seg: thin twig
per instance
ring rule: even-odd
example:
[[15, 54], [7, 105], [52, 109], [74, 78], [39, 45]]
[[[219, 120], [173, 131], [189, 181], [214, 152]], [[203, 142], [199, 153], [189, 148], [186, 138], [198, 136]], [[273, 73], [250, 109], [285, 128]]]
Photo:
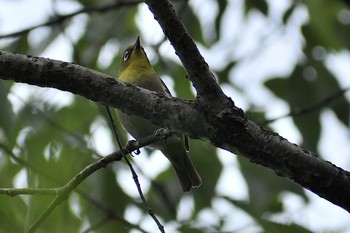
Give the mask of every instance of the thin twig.
[[[83, 170], [67, 183], [63, 186], [57, 190], [57, 195], [53, 202], [49, 206], [39, 217], [33, 224], [29, 229], [28, 232], [34, 232], [40, 225], [51, 213], [56, 207], [58, 205], [66, 199], [71, 191], [73, 191], [80, 183], [97, 170], [105, 167], [110, 163], [114, 161], [118, 161], [122, 159], [122, 155], [139, 149], [154, 142], [158, 141], [160, 136], [155, 134], [141, 139], [128, 144], [126, 147], [119, 151], [113, 153], [87, 166]], [[161, 135], [163, 137], [171, 133], [170, 131], [164, 131], [164, 135]], [[3, 149], [6, 148], [0, 144]], [[12, 155], [11, 158], [15, 159]]]
[[[160, 231], [160, 232], [164, 233], [164, 226], [163, 226], [155, 215], [151, 208], [149, 206], [144, 196], [137, 174], [133, 168], [132, 164], [131, 163], [127, 157], [126, 154], [123, 154], [123, 156], [126, 162], [129, 167], [132, 174], [132, 176], [136, 185], [139, 195], [142, 201], [144, 206], [148, 213], [150, 215], [157, 225]], [[113, 118], [112, 117], [109, 107], [105, 105], [106, 110], [108, 114], [112, 127], [115, 137], [119, 146], [120, 149], [121, 147], [121, 142], [117, 133]]]
[[122, 147], [121, 141], [116, 130], [116, 127], [110, 111], [109, 107], [105, 105], [104, 105], [108, 115], [112, 128], [114, 135], [118, 145], [119, 149], [123, 148]]
[[96, 171], [107, 166], [108, 164], [112, 162], [121, 160], [123, 158], [123, 154], [127, 154], [131, 152], [158, 141], [160, 136], [164, 137], [170, 134], [172, 132], [164, 130], [164, 135], [159, 135], [155, 134], [130, 143], [123, 149], [110, 154], [87, 166], [67, 183], [58, 190], [58, 194], [54, 200], [49, 206], [37, 219], [29, 228], [28, 233], [33, 233], [40, 225], [52, 212], [59, 204], [66, 200], [70, 192], [74, 190], [77, 186], [89, 176]]
[[57, 188], [0, 188], [0, 194], [6, 194], [12, 197], [19, 195], [57, 195]]
[[344, 95], [344, 93], [350, 90], [350, 86], [349, 88], [340, 89], [322, 99], [303, 107], [301, 107], [295, 108], [288, 113], [284, 115], [274, 118], [265, 120], [259, 123], [262, 125], [265, 125], [283, 118], [290, 117], [294, 117], [307, 114], [318, 109], [320, 109], [328, 105], [334, 101], [338, 98]]
[[49, 26], [62, 23], [64, 21], [77, 15], [85, 13], [98, 12], [102, 13], [119, 7], [129, 6], [137, 4], [144, 2], [140, 0], [127, 0], [125, 1], [117, 1], [113, 3], [103, 5], [99, 6], [89, 6], [83, 7], [83, 8], [68, 14], [60, 15], [56, 15], [52, 17], [46, 22], [15, 32], [7, 34], [1, 35], [0, 34], [0, 39], [7, 38], [17, 37], [27, 33], [35, 29], [42, 27]]

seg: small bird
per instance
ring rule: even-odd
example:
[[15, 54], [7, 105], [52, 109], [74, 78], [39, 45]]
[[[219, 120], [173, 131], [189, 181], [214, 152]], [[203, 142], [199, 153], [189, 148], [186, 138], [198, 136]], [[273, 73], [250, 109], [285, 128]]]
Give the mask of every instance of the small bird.
[[[135, 44], [128, 47], [123, 54], [122, 61], [119, 70], [118, 79], [123, 82], [132, 84], [137, 86], [143, 88], [163, 94], [167, 96], [172, 96], [164, 83], [159, 77], [151, 65], [138, 37]], [[188, 192], [193, 187], [199, 187], [202, 182], [200, 177], [197, 171], [193, 165], [188, 155], [188, 137], [181, 134], [173, 134], [172, 136], [165, 140], [153, 144], [149, 147], [160, 150], [168, 159], [171, 163], [174, 169], [183, 192]], [[136, 139], [151, 135], [153, 132], [161, 127], [154, 124], [148, 120], [134, 115], [130, 115], [117, 110], [116, 111], [117, 115], [122, 125], [128, 133]]]

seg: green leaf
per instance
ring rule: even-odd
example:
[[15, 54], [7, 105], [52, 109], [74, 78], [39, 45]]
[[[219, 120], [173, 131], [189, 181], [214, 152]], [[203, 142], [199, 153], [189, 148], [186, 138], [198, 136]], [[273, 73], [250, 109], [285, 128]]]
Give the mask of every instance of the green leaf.
[[[313, 102], [315, 99], [315, 89], [314, 85], [307, 81], [303, 77], [303, 71], [301, 67], [297, 67], [289, 79], [275, 79], [267, 81], [265, 84], [276, 95], [287, 102], [292, 110], [299, 108]], [[293, 120], [297, 126], [303, 137], [303, 147], [307, 148], [314, 151], [317, 151], [317, 144], [319, 139], [320, 133], [320, 124], [318, 118], [319, 110], [311, 113], [301, 115], [293, 118]]]
[[[109, 11], [99, 15], [99, 17], [89, 17], [89, 18], [84, 35], [79, 39], [74, 48], [74, 52], [73, 56], [75, 61], [79, 64], [98, 70], [97, 60], [101, 49], [111, 38], [116, 39], [114, 38], [126, 37], [126, 35], [134, 35], [133, 37], [134, 39], [139, 32], [136, 30], [135, 21], [134, 17], [137, 11], [137, 7], [129, 7], [131, 8], [126, 8], [122, 11]], [[127, 40], [128, 44], [132, 41], [129, 37]], [[116, 25], [120, 25], [120, 27], [116, 27]]]
[[228, 63], [223, 70], [217, 71], [216, 70], [217, 75], [216, 75], [220, 84], [227, 83], [233, 85], [235, 84], [229, 80], [230, 74], [230, 73], [235, 67], [237, 63], [236, 61], [232, 61]]
[[293, 3], [286, 11], [287, 12], [284, 12], [282, 20], [284, 24], [288, 24], [287, 23], [289, 20], [291, 15], [293, 14], [296, 7], [297, 6], [299, 5]]
[[14, 42], [5, 47], [4, 50], [10, 51], [14, 51], [20, 53], [26, 54], [30, 54], [30, 46], [28, 40], [28, 33], [24, 33], [26, 34], [22, 34], [19, 38], [16, 38]]
[[71, 106], [64, 107], [58, 110], [54, 116], [55, 116], [53, 120], [58, 124], [68, 129], [72, 132], [83, 134], [90, 134], [90, 126], [94, 121], [100, 113], [99, 113], [97, 104], [89, 101], [79, 96], [75, 96], [74, 101]]
[[22, 199], [17, 197], [11, 197], [3, 195], [1, 195], [0, 198], [0, 206], [1, 204], [0, 213], [0, 230], [5, 230], [5, 232], [12, 233], [23, 232], [25, 222], [27, 221], [26, 216], [25, 214], [28, 210], [26, 205]]
[[184, 4], [183, 3], [179, 9], [178, 8], [179, 15], [184, 23], [188, 29], [190, 34], [193, 39], [202, 44], [206, 44], [205, 43], [203, 36], [202, 28], [198, 18], [196, 14], [194, 13], [192, 8]]
[[261, 219], [262, 220], [259, 220], [260, 225], [261, 225], [266, 233], [282, 233], [280, 232], [287, 233], [296, 233], [294, 232], [303, 233], [311, 233], [313, 232], [303, 227], [296, 224], [283, 224], [274, 222], [267, 220]]
[[216, 195], [215, 189], [216, 187], [222, 171], [222, 165], [218, 158], [216, 148], [204, 142], [196, 140], [198, 141], [191, 141], [190, 148], [190, 153], [191, 159], [196, 167], [202, 179], [202, 184], [199, 189], [193, 189], [192, 191], [194, 196], [196, 211], [197, 212], [211, 205], [212, 198]]
[[246, 10], [246, 12], [250, 11], [252, 9], [256, 9], [263, 13], [265, 15], [267, 15], [268, 11], [268, 5], [266, 1], [264, 0], [245, 0]]
[[328, 50], [332, 50], [334, 49], [339, 50], [344, 47], [348, 47], [350, 43], [349, 40], [349, 36], [343, 37], [343, 31], [348, 29], [347, 25], [344, 25], [340, 23], [337, 17], [339, 12], [344, 7], [341, 1], [336, 1], [320, 0], [316, 1], [312, 0], [309, 0], [304, 2], [308, 8], [310, 16], [310, 22], [303, 27], [303, 33], [308, 42], [311, 41], [311, 43], [316, 45], [320, 45], [324, 47]]
[[0, 135], [0, 140], [4, 143], [12, 144], [13, 146], [15, 139], [15, 120], [16, 118], [14, 113], [12, 109], [12, 105], [7, 98], [10, 90], [11, 84], [10, 82], [2, 80], [0, 80], [0, 110], [1, 108], [0, 115], [0, 133], [2, 132], [4, 137], [3, 139]]
[[270, 170], [260, 166], [253, 164], [249, 161], [242, 157], [238, 157], [239, 162], [241, 167], [241, 171], [246, 182], [248, 186], [249, 196], [250, 203], [244, 203], [236, 202], [235, 205], [239, 204], [239, 207], [243, 209], [251, 215], [258, 219], [262, 217], [266, 213], [278, 213], [282, 211], [282, 204], [280, 200], [280, 195], [284, 192], [288, 191], [297, 194], [306, 199], [306, 197], [302, 188], [294, 183], [278, 176]]
[[222, 1], [217, 1], [218, 6], [219, 10], [218, 14], [215, 21], [215, 32], [218, 38], [217, 37], [218, 41], [220, 38], [220, 34], [222, 22], [225, 10], [226, 10], [227, 4], [227, 0], [220, 0]]
[[182, 66], [175, 65], [174, 63], [171, 64], [174, 64], [172, 69], [167, 69], [167, 74], [171, 76], [172, 77], [175, 84], [174, 88], [178, 97], [182, 99], [192, 99], [192, 101], [195, 97], [193, 92], [191, 88], [191, 83], [187, 78], [186, 73]]
[[[288, 79], [273, 79], [266, 82], [265, 84], [274, 94], [288, 103], [292, 111], [302, 108], [307, 108], [315, 103], [320, 101], [336, 91], [340, 89], [340, 87], [337, 81], [333, 76], [325, 67], [322, 62], [321, 62], [310, 59], [305, 64], [297, 66], [291, 75]], [[293, 118], [294, 121], [303, 137], [303, 146], [315, 152], [317, 151], [317, 146], [320, 135], [320, 123], [319, 118], [321, 109], [330, 108], [335, 111], [338, 117], [346, 124], [348, 124], [350, 107], [348, 101], [343, 97], [339, 97], [335, 102], [330, 105], [326, 103], [322, 107]], [[309, 55], [312, 51], [307, 47], [306, 51]]]

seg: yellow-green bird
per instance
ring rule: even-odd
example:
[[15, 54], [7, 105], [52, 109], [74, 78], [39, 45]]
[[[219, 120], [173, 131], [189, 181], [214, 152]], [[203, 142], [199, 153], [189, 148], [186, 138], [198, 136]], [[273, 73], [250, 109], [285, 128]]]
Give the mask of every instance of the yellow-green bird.
[[[152, 67], [138, 37], [135, 44], [127, 48], [124, 52], [119, 70], [118, 79], [121, 81], [128, 83], [169, 96], [171, 95], [168, 89]], [[160, 150], [168, 159], [171, 163], [177, 176], [182, 189], [184, 192], [188, 192], [193, 187], [199, 187], [202, 181], [197, 171], [190, 160], [187, 152], [188, 150], [188, 137], [181, 134], [173, 134], [169, 139], [152, 144], [151, 147]], [[136, 139], [151, 135], [153, 132], [161, 127], [154, 124], [147, 120], [134, 115], [130, 115], [117, 110], [117, 114], [121, 123], [127, 132], [133, 136]]]

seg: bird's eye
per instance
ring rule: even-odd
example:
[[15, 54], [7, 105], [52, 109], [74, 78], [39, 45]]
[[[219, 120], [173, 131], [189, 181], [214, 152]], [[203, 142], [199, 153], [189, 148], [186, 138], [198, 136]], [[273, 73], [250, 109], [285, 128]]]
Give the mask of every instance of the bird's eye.
[[130, 53], [129, 51], [125, 51], [124, 55], [123, 56], [123, 61], [127, 61], [129, 59]]

